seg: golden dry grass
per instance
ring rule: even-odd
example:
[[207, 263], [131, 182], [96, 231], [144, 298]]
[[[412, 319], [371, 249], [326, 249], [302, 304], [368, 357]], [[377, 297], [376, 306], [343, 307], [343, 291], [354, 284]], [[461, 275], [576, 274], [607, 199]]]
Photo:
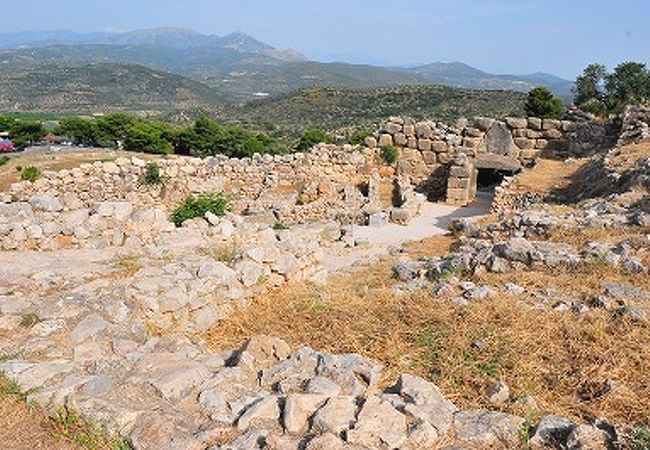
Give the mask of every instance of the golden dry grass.
[[414, 241], [405, 243], [403, 247], [413, 259], [424, 257], [437, 256], [441, 256], [450, 252], [452, 247], [456, 240], [455, 236], [449, 235], [445, 235], [443, 236], [436, 236], [424, 239], [420, 241]]
[[73, 415], [55, 420], [48, 417], [39, 408], [28, 405], [25, 401], [23, 395], [12, 382], [0, 374], [0, 447], [4, 450], [106, 450], [127, 449], [125, 445], [118, 441], [109, 438], [97, 432], [84, 422]]
[[[543, 413], [552, 413], [579, 420], [603, 416], [610, 420], [648, 426], [650, 420], [650, 328], [614, 319], [605, 311], [579, 316], [571, 314], [535, 310], [508, 296], [473, 303], [461, 310], [454, 308], [449, 297], [434, 297], [426, 291], [397, 296], [391, 289], [390, 260], [379, 266], [332, 279], [326, 289], [296, 284], [256, 299], [249, 307], [236, 312], [205, 335], [208, 343], [218, 349], [234, 348], [251, 335], [263, 334], [282, 337], [295, 347], [303, 345], [330, 352], [356, 352], [383, 362], [385, 366], [383, 385], [394, 381], [399, 372], [414, 373], [434, 381], [448, 397], [464, 408], [488, 406], [483, 398], [485, 387], [500, 378], [509, 384], [514, 397], [533, 396]], [[509, 280], [527, 287], [552, 288], [578, 295], [600, 292], [602, 281], [630, 282], [650, 290], [650, 281], [601, 266], [512, 273], [503, 275], [487, 274], [478, 281], [500, 286]], [[513, 402], [503, 409], [520, 414], [529, 413]], [[487, 349], [480, 351], [471, 346], [477, 340], [487, 342]], [[614, 380], [608, 393], [607, 380]]]
[[24, 155], [17, 154], [13, 155], [7, 163], [0, 167], [0, 191], [8, 191], [12, 183], [21, 181], [20, 177], [20, 173], [16, 168], [33, 166], [42, 171], [49, 170], [57, 171], [77, 167], [83, 163], [91, 163], [97, 161], [104, 161], [113, 160], [119, 157], [130, 157], [135, 155], [144, 159], [152, 159], [155, 155], [109, 150], [68, 151], [35, 153]]
[[589, 159], [578, 159], [572, 164], [566, 164], [562, 161], [539, 158], [534, 169], [525, 171], [517, 177], [515, 188], [518, 190], [531, 192], [541, 194], [547, 194], [554, 190], [565, 188], [571, 184], [573, 175], [589, 161]]
[[645, 142], [638, 143], [626, 146], [616, 150], [611, 156], [608, 166], [620, 172], [627, 170], [633, 167], [638, 159], [643, 158], [650, 158], [650, 142]]
[[606, 228], [585, 228], [563, 227], [557, 227], [550, 230], [546, 238], [552, 242], [571, 244], [579, 248], [591, 241], [595, 241], [612, 244], [617, 243], [627, 238], [638, 236], [641, 237], [650, 234], [650, 227], [628, 227], [612, 229]]

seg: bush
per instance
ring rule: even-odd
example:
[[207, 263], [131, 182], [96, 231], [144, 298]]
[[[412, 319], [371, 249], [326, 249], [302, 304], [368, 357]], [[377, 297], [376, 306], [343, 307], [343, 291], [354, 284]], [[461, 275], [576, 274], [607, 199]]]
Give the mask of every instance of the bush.
[[564, 110], [564, 106], [562, 100], [554, 96], [548, 88], [540, 86], [532, 89], [528, 94], [528, 98], [524, 107], [527, 115], [535, 117], [557, 119], [561, 118]]
[[41, 174], [39, 169], [33, 166], [29, 166], [21, 170], [21, 179], [24, 180], [33, 182], [40, 177], [40, 173]]
[[154, 162], [147, 163], [145, 168], [145, 172], [141, 179], [141, 184], [152, 185], [160, 184], [162, 182], [162, 178], [160, 174], [160, 167], [158, 163]]
[[300, 151], [304, 151], [308, 150], [316, 145], [320, 143], [331, 143], [332, 141], [330, 136], [324, 132], [320, 130], [313, 129], [305, 132], [300, 139], [299, 143], [296, 147], [296, 150]]
[[373, 132], [366, 130], [359, 130], [355, 132], [349, 137], [348, 142], [353, 145], [363, 145], [365, 141], [366, 138], [369, 137], [373, 136]]
[[398, 157], [398, 151], [396, 147], [392, 146], [385, 146], [381, 148], [381, 156], [383, 160], [387, 165], [391, 165], [395, 163], [397, 161]]
[[0, 166], [2, 166], [6, 164], [8, 162], [10, 158], [6, 156], [1, 156], [0, 159]]
[[203, 217], [208, 211], [218, 216], [223, 216], [229, 207], [229, 200], [225, 194], [220, 193], [218, 194], [207, 194], [196, 197], [191, 196], [187, 197], [184, 203], [173, 212], [170, 219], [179, 228], [185, 220]]

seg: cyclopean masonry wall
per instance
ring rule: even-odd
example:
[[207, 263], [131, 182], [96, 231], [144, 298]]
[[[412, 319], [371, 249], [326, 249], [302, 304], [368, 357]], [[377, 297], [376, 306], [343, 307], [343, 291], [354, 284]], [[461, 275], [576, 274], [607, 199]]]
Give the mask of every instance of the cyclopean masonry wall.
[[[419, 189], [431, 198], [441, 199], [446, 196], [448, 203], [456, 205], [466, 205], [472, 201], [476, 192], [476, 169], [494, 169], [509, 172], [517, 172], [526, 166], [531, 166], [543, 151], [576, 155], [585, 154], [606, 144], [607, 135], [605, 126], [596, 122], [592, 117], [578, 111], [571, 111], [565, 120], [530, 118], [507, 118], [503, 121], [478, 116], [471, 122], [466, 119], [460, 119], [452, 126], [432, 121], [415, 121], [411, 119], [391, 118], [375, 136], [366, 139], [366, 145], [371, 148], [395, 146], [401, 149], [400, 159], [397, 166], [397, 176], [408, 176]], [[465, 155], [461, 162], [454, 163], [454, 158]]]

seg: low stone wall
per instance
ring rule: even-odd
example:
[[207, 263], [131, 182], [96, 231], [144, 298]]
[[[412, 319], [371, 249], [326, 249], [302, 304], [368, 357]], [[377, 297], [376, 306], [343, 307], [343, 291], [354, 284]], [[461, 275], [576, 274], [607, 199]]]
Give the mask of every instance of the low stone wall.
[[634, 106], [628, 106], [623, 113], [622, 120], [621, 133], [617, 142], [617, 146], [622, 146], [650, 139], [650, 107]]
[[150, 186], [141, 184], [140, 180], [145, 170], [146, 161], [136, 158], [120, 158], [113, 162], [99, 162], [83, 165], [75, 169], [44, 173], [42, 178], [33, 183], [24, 182], [13, 185], [9, 197], [11, 201], [28, 201], [33, 195], [49, 193], [61, 200], [66, 210], [66, 204], [73, 203], [71, 209], [93, 207], [97, 202], [112, 201], [127, 201], [142, 206], [176, 207], [187, 195], [222, 191], [232, 195], [234, 212], [275, 212], [278, 220], [290, 223], [313, 221], [336, 215], [341, 210], [362, 206], [364, 201], [360, 193], [354, 192], [357, 186], [366, 181], [375, 164], [374, 152], [353, 151], [351, 147], [321, 146], [309, 152], [281, 156], [257, 155], [252, 158], [237, 159], [220, 156], [203, 159], [193, 158], [158, 159], [164, 182], [159, 185]]

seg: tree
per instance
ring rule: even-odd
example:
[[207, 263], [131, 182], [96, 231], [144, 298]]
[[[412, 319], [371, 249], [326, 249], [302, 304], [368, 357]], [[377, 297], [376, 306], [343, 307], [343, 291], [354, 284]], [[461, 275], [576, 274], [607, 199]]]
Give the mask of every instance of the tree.
[[528, 98], [524, 106], [527, 115], [535, 117], [559, 119], [563, 115], [564, 107], [562, 100], [554, 96], [548, 88], [541, 86], [532, 89], [528, 94]]
[[613, 112], [621, 112], [625, 106], [633, 104], [643, 104], [650, 100], [650, 72], [643, 63], [633, 62], [626, 62], [617, 66], [612, 74], [606, 75], [605, 80], [605, 86], [607, 94], [606, 102], [609, 109]]
[[70, 139], [74, 144], [82, 145], [95, 146], [99, 144], [100, 138], [100, 132], [95, 121], [78, 117], [66, 117], [60, 121], [58, 126], [55, 132]]
[[132, 151], [159, 154], [170, 154], [174, 151], [171, 142], [163, 138], [163, 133], [166, 131], [167, 125], [155, 122], [143, 121], [139, 121], [126, 130], [125, 140], [124, 144], [126, 149]]
[[9, 132], [11, 133], [12, 139], [16, 146], [21, 147], [25, 146], [41, 139], [46, 133], [46, 131], [42, 123], [38, 121], [32, 121], [16, 120], [11, 126]]
[[0, 116], [0, 132], [6, 132], [11, 130], [13, 125], [16, 121], [13, 117], [9, 116]]
[[605, 93], [602, 88], [604, 80], [607, 75], [607, 70], [605, 66], [601, 64], [591, 64], [584, 69], [583, 74], [576, 79], [574, 103], [579, 107], [590, 112], [602, 114], [605, 109]]
[[305, 132], [302, 136], [297, 146], [296, 145], [296, 150], [301, 151], [305, 151], [320, 143], [331, 143], [332, 141], [331, 137], [324, 132], [316, 129], [312, 129]]
[[118, 113], [112, 113], [98, 119], [97, 122], [97, 128], [105, 140], [115, 142], [117, 145], [117, 141], [124, 142], [126, 138], [128, 129], [139, 121], [137, 117], [124, 113], [116, 112]]
[[267, 135], [250, 131], [243, 127], [235, 125], [223, 126], [205, 117], [198, 118], [193, 127], [176, 133], [176, 152], [200, 157], [221, 154], [231, 157], [249, 157], [256, 153], [267, 153], [276, 154], [284, 152], [275, 139]]

